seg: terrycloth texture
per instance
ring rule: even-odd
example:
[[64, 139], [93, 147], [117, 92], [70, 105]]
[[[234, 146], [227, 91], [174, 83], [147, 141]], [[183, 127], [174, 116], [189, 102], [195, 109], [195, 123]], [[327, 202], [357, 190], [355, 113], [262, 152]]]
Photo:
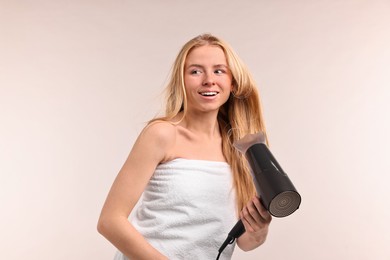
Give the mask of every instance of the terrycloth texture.
[[[135, 227], [153, 246], [170, 259], [174, 260], [178, 259], [203, 260], [216, 259], [219, 248], [225, 240], [228, 233], [237, 221], [236, 210], [236, 202], [232, 176], [230, 166], [224, 162], [183, 159], [179, 158], [159, 165], [144, 192], [140, 203], [133, 217], [132, 222]], [[219, 259], [223, 260], [231, 259], [235, 244], [226, 247]], [[126, 260], [127, 258], [118, 252], [114, 260]]]

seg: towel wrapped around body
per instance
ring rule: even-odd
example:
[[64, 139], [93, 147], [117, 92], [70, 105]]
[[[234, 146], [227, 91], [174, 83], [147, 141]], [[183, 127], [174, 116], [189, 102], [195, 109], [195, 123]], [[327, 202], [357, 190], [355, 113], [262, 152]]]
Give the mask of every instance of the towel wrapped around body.
[[[230, 166], [225, 162], [212, 161], [177, 158], [171, 161], [158, 165], [143, 194], [139, 203], [130, 219], [135, 228], [143, 235], [148, 242], [171, 260], [181, 259], [202, 260], [215, 259], [218, 254], [218, 250], [226, 238], [228, 233], [238, 220], [236, 208], [236, 198]], [[234, 247], [234, 243], [225, 249], [220, 258], [226, 260], [231, 258]], [[114, 260], [128, 260], [119, 250], [116, 255]]]

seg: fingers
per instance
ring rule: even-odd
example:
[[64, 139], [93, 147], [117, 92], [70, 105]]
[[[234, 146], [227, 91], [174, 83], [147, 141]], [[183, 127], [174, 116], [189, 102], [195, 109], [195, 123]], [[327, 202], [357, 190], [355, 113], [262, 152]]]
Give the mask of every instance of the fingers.
[[266, 223], [270, 223], [272, 219], [272, 217], [268, 211], [264, 208], [259, 199], [260, 198], [254, 197], [252, 200], [253, 203], [259, 213], [261, 217], [264, 221]]
[[242, 220], [246, 230], [251, 232], [255, 232], [260, 230], [268, 226], [272, 219], [271, 215], [268, 212], [262, 205], [257, 197], [254, 197], [243, 209], [240, 215], [241, 220]]

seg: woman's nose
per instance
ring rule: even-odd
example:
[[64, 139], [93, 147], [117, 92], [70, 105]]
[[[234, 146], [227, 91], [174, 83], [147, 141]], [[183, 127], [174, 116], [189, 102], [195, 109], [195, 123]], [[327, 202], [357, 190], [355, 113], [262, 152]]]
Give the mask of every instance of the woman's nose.
[[203, 82], [203, 86], [210, 86], [215, 85], [215, 82], [214, 75], [209, 73], [205, 73], [204, 79]]

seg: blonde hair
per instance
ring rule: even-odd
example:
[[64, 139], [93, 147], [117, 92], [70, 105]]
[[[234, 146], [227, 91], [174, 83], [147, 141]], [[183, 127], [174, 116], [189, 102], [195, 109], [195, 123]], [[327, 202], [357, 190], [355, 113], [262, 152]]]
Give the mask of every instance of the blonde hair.
[[187, 100], [184, 82], [184, 67], [188, 54], [195, 48], [206, 45], [218, 46], [223, 50], [227, 60], [228, 66], [232, 74], [233, 89], [228, 100], [220, 109], [218, 115], [218, 120], [222, 138], [222, 145], [223, 153], [232, 170], [237, 199], [237, 209], [240, 211], [245, 205], [255, 194], [255, 189], [245, 157], [233, 147], [233, 143], [242, 138], [247, 134], [262, 131], [266, 136], [266, 131], [258, 91], [253, 79], [245, 65], [231, 47], [224, 41], [210, 34], [202, 34], [190, 40], [184, 45], [176, 58], [172, 68], [170, 80], [166, 86], [167, 95], [165, 116], [151, 121], [152, 122], [159, 120], [170, 121], [181, 112], [183, 113], [182, 120], [185, 116], [187, 111]]

